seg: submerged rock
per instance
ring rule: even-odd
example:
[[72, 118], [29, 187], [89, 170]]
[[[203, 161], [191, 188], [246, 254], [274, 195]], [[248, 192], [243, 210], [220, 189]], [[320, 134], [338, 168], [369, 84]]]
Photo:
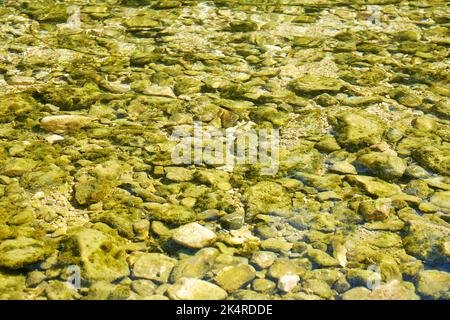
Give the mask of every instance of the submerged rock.
[[449, 257], [445, 251], [445, 244], [448, 240], [450, 236], [450, 229], [447, 227], [439, 225], [425, 219], [419, 219], [415, 220], [409, 221], [406, 235], [403, 239], [403, 244], [407, 253], [417, 258], [432, 264], [437, 264], [447, 262]]
[[181, 278], [180, 281], [171, 286], [167, 291], [170, 297], [175, 300], [222, 300], [226, 298], [228, 294], [225, 290], [216, 285], [206, 281], [193, 278]]
[[171, 273], [177, 262], [176, 260], [167, 256], [163, 254], [155, 253], [146, 253], [139, 256], [135, 262], [133, 266], [133, 276], [137, 278], [142, 278], [157, 281], [163, 283], [167, 282]]
[[419, 145], [412, 153], [412, 157], [421, 165], [425, 167], [443, 175], [450, 176], [450, 154], [449, 149], [440, 148], [430, 145]]
[[310, 75], [306, 75], [299, 78], [293, 80], [290, 85], [294, 91], [301, 93], [310, 93], [333, 92], [339, 92], [342, 87], [342, 82], [338, 79], [322, 76]]
[[56, 134], [60, 134], [72, 131], [76, 131], [90, 124], [93, 119], [89, 117], [76, 115], [59, 115], [55, 116], [50, 116], [44, 117], [41, 121], [41, 125], [44, 129]]
[[391, 184], [377, 178], [365, 176], [350, 176], [346, 179], [352, 184], [354, 184], [360, 188], [368, 194], [372, 196], [381, 197], [387, 197], [392, 196], [401, 192], [401, 190], [399, 186], [395, 184]]
[[291, 207], [291, 201], [289, 196], [284, 190], [282, 186], [276, 183], [267, 181], [263, 181], [258, 183], [251, 187], [247, 189], [244, 195], [246, 200], [247, 210], [247, 214], [255, 215], [261, 213], [271, 213], [284, 212]]
[[68, 234], [60, 243], [60, 249], [59, 262], [66, 265], [76, 265], [81, 267], [81, 277], [89, 281], [100, 281], [98, 280], [112, 281], [129, 275], [129, 268], [126, 259], [126, 255], [122, 244], [112, 236], [101, 231], [93, 229], [80, 228]]
[[211, 244], [216, 238], [215, 233], [199, 224], [194, 222], [195, 223], [190, 223], [180, 227], [173, 233], [172, 239], [176, 242], [186, 247], [199, 249]]
[[218, 274], [214, 277], [214, 281], [221, 287], [227, 291], [231, 292], [239, 289], [247, 283], [254, 279], [255, 275], [255, 269], [251, 266], [247, 264], [238, 264], [240, 265], [226, 267], [219, 271]]
[[376, 152], [372, 152], [358, 157], [357, 163], [369, 170], [369, 172], [383, 179], [388, 181], [402, 177], [406, 169], [406, 163], [400, 158], [386, 153]]
[[380, 121], [376, 116], [370, 114], [357, 111], [346, 111], [336, 115], [336, 122], [334, 126], [337, 133], [337, 141], [342, 145], [351, 149], [357, 149], [363, 147], [372, 145], [380, 142], [384, 133], [384, 127]]
[[450, 297], [450, 273], [442, 271], [432, 270], [425, 270], [418, 273], [417, 284], [417, 292], [426, 298], [431, 299], [441, 299], [448, 300]]
[[55, 250], [49, 244], [45, 244], [44, 242], [21, 236], [17, 238], [5, 240], [0, 244], [0, 266], [12, 269], [19, 269], [42, 261], [50, 255]]

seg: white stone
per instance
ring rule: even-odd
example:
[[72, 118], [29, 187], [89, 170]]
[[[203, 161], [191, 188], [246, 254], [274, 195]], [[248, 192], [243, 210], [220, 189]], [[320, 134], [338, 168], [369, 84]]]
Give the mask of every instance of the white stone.
[[55, 142], [64, 140], [64, 137], [54, 134], [56, 135], [51, 135], [45, 138], [46, 141], [51, 144], [55, 143]]
[[280, 278], [278, 282], [278, 287], [281, 291], [288, 292], [292, 291], [297, 285], [298, 284], [300, 279], [298, 275], [285, 275], [281, 277]]
[[190, 248], [199, 249], [209, 245], [216, 239], [215, 233], [199, 224], [194, 222], [195, 223], [190, 223], [180, 227], [173, 233], [172, 239], [176, 242], [182, 245]]

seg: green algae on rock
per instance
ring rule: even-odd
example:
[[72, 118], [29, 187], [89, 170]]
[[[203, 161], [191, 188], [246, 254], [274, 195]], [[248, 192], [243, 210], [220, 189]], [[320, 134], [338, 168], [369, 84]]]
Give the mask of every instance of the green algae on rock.
[[129, 275], [129, 268], [126, 259], [125, 252], [122, 247], [120, 241], [116, 239], [111, 235], [105, 233], [99, 230], [85, 228], [81, 228], [70, 233], [61, 241], [60, 246], [61, 253], [58, 259], [61, 264], [72, 265], [79, 265], [81, 269], [81, 277], [87, 281], [97, 281], [101, 280], [112, 281]]

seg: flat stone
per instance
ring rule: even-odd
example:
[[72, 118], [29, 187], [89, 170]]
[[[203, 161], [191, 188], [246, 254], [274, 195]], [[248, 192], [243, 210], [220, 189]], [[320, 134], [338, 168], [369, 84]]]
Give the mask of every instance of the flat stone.
[[339, 92], [342, 87], [342, 83], [339, 79], [322, 76], [310, 75], [306, 75], [299, 78], [293, 80], [290, 85], [294, 91], [301, 93], [310, 93], [333, 92]]
[[334, 127], [338, 134], [337, 141], [344, 146], [351, 149], [355, 149], [375, 144], [381, 141], [384, 132], [384, 128], [380, 120], [374, 115], [363, 112], [358, 112], [351, 110], [353, 111], [346, 111], [341, 113], [336, 116], [336, 122]]
[[29, 265], [37, 263], [43, 260], [50, 255], [53, 250], [51, 247], [47, 246], [42, 242], [34, 239], [23, 237], [19, 237], [14, 239], [3, 240], [0, 246], [0, 266], [12, 269], [19, 269]]
[[170, 287], [167, 291], [171, 299], [178, 300], [222, 300], [226, 298], [228, 294], [225, 290], [216, 285], [206, 281], [193, 278], [181, 278], [180, 281]]
[[65, 133], [71, 131], [76, 131], [88, 125], [93, 119], [89, 117], [77, 115], [58, 115], [54, 116], [50, 116], [44, 117], [41, 121], [41, 125], [44, 129], [57, 134]]
[[156, 281], [164, 283], [168, 281], [170, 274], [178, 261], [163, 254], [157, 253], [146, 253], [138, 257], [133, 266], [133, 276], [138, 278], [142, 278]]
[[407, 253], [417, 258], [430, 263], [433, 264], [445, 263], [449, 259], [444, 250], [445, 244], [448, 240], [450, 236], [450, 231], [447, 227], [439, 225], [425, 219], [417, 219], [409, 222], [407, 228], [405, 237], [403, 239], [403, 245]]
[[173, 234], [172, 239], [176, 242], [184, 246], [191, 248], [197, 249], [202, 248], [209, 245], [215, 241], [216, 237], [215, 233], [212, 231], [195, 222], [179, 227]]
[[358, 157], [357, 162], [360, 165], [366, 168], [373, 174], [384, 180], [393, 180], [402, 177], [407, 167], [405, 161], [400, 158], [396, 156], [391, 155], [387, 153], [377, 152], [372, 152]]
[[279, 279], [284, 276], [287, 275], [299, 275], [303, 274], [305, 270], [299, 266], [293, 261], [288, 259], [279, 259], [271, 266], [267, 274], [270, 277], [275, 279]]
[[243, 263], [238, 265], [226, 267], [220, 270], [218, 274], [214, 277], [214, 281], [221, 287], [227, 291], [230, 292], [237, 290], [243, 287], [247, 283], [253, 280], [255, 277], [256, 272], [254, 268], [247, 264]]
[[325, 252], [318, 249], [313, 249], [311, 248], [307, 250], [307, 255], [310, 260], [314, 263], [321, 267], [335, 267], [339, 266], [339, 262], [334, 258], [329, 255]]
[[193, 179], [193, 173], [191, 170], [181, 167], [167, 167], [163, 170], [165, 170], [167, 179], [178, 182], [189, 181]]
[[416, 283], [417, 283], [417, 292], [426, 298], [431, 299], [443, 299], [448, 300], [450, 297], [450, 273], [442, 271], [434, 270], [424, 270], [419, 273]]
[[368, 194], [372, 196], [381, 197], [387, 197], [392, 196], [401, 192], [399, 185], [389, 183], [382, 180], [374, 177], [365, 176], [361, 176], [348, 176], [347, 179], [351, 184], [354, 184], [359, 187], [363, 190]]

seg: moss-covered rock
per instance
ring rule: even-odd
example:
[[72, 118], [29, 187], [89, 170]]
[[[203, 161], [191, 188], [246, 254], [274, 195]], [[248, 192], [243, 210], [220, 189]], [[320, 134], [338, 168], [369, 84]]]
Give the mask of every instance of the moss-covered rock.
[[311, 93], [334, 92], [339, 92], [342, 87], [342, 82], [338, 79], [323, 76], [311, 75], [306, 75], [299, 78], [293, 80], [290, 84], [291, 88], [295, 91], [299, 93]]
[[336, 120], [334, 123], [334, 127], [337, 133], [337, 141], [342, 145], [350, 149], [356, 149], [374, 144], [380, 142], [384, 133], [384, 127], [379, 119], [375, 116], [371, 114], [358, 111], [346, 111], [336, 115]]
[[414, 159], [420, 164], [425, 167], [443, 175], [450, 175], [450, 154], [447, 149], [443, 148], [439, 148], [431, 145], [424, 145], [422, 146], [417, 146], [417, 149], [413, 151], [412, 155]]
[[434, 270], [424, 270], [419, 273], [416, 282], [417, 288], [417, 292], [422, 296], [429, 299], [439, 299], [448, 300], [450, 297], [450, 274], [446, 272], [442, 271]]
[[119, 240], [106, 233], [95, 229], [79, 228], [69, 233], [60, 243], [60, 254], [58, 260], [61, 264], [68, 265], [76, 265], [81, 267], [81, 277], [88, 281], [100, 281], [98, 280], [112, 281], [129, 275], [129, 270], [123, 245]]
[[0, 266], [12, 269], [19, 269], [42, 261], [54, 251], [54, 247], [48, 243], [30, 238], [20, 236], [14, 239], [4, 240], [0, 245]]
[[226, 267], [219, 271], [217, 275], [214, 277], [214, 281], [221, 287], [227, 291], [231, 292], [239, 289], [247, 283], [253, 280], [255, 276], [255, 269], [251, 266], [247, 264], [238, 264], [240, 265]]
[[187, 223], [192, 222], [197, 218], [194, 212], [180, 205], [165, 204], [153, 203], [145, 203], [144, 208], [151, 218], [155, 220], [160, 220], [164, 222], [172, 223], [178, 225], [182, 225]]
[[291, 199], [280, 184], [268, 181], [262, 181], [247, 189], [244, 194], [247, 210], [247, 214], [251, 216], [262, 213], [262, 214], [273, 213], [282, 213], [291, 209]]
[[417, 219], [408, 222], [407, 232], [405, 237], [403, 239], [403, 244], [407, 253], [417, 258], [429, 263], [434, 264], [442, 263], [448, 260], [448, 256], [446, 256], [443, 250], [444, 244], [448, 239], [450, 235], [450, 231], [448, 227], [434, 223], [425, 219]]
[[372, 152], [358, 157], [357, 163], [363, 167], [369, 170], [370, 173], [388, 181], [395, 179], [401, 178], [406, 169], [406, 164], [404, 160], [396, 156], [391, 155], [386, 153], [376, 152]]

